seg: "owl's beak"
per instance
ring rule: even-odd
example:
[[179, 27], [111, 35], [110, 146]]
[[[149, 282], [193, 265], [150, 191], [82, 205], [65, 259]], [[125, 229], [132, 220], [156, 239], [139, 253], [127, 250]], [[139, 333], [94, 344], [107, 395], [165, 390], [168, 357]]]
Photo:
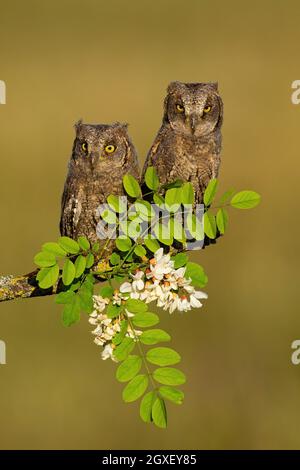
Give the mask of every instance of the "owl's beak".
[[194, 113], [190, 115], [190, 124], [192, 132], [192, 133], [196, 133], [195, 132], [198, 122], [198, 116]]
[[90, 157], [90, 161], [92, 169], [94, 169], [99, 159], [99, 154], [96, 152], [91, 152]]

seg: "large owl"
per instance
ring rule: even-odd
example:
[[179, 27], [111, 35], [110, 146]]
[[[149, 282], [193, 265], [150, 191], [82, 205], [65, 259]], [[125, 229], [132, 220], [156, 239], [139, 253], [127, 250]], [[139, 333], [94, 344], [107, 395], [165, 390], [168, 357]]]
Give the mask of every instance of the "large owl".
[[72, 153], [69, 163], [68, 172], [62, 198], [60, 229], [62, 235], [75, 239], [81, 236], [85, 236], [93, 243], [98, 241], [96, 230], [99, 220], [98, 207], [105, 202], [109, 194], [120, 195], [124, 194], [122, 179], [127, 172], [138, 178], [139, 170], [136, 152], [127, 132], [127, 125], [116, 123], [111, 125], [97, 124], [99, 125], [84, 124], [80, 121], [75, 125], [76, 133]]
[[168, 87], [164, 105], [164, 113], [162, 125], [150, 150], [143, 169], [143, 176], [148, 166], [155, 166], [160, 180], [164, 184], [178, 179], [191, 182], [194, 187], [196, 198], [196, 203], [202, 203], [204, 192], [211, 178], [217, 177], [220, 164], [221, 138], [221, 129], [223, 113], [223, 107], [216, 83], [190, 83], [172, 82]]

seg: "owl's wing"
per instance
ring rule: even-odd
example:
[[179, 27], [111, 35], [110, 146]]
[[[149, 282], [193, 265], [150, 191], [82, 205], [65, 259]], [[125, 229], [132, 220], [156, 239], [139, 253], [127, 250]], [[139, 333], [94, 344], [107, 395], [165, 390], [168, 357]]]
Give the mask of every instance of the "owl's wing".
[[172, 149], [172, 146], [168, 140], [168, 136], [166, 133], [164, 128], [161, 128], [149, 151], [143, 168], [142, 177], [142, 181], [144, 181], [144, 177], [147, 169], [149, 166], [153, 166], [156, 170], [160, 181], [160, 183], [164, 184], [174, 180], [174, 175], [172, 175], [175, 161], [174, 160], [175, 154]]
[[76, 229], [82, 210], [82, 206], [80, 194], [80, 187], [76, 186], [73, 180], [68, 176], [66, 180], [62, 197], [61, 206], [61, 210], [60, 229], [61, 235], [66, 236], [73, 238], [75, 237]]
[[155, 166], [154, 161], [155, 163], [155, 157], [159, 147], [161, 143], [161, 138], [160, 131], [159, 131], [147, 155], [143, 168], [142, 172], [141, 181], [144, 181], [144, 178], [147, 168], [151, 166]]

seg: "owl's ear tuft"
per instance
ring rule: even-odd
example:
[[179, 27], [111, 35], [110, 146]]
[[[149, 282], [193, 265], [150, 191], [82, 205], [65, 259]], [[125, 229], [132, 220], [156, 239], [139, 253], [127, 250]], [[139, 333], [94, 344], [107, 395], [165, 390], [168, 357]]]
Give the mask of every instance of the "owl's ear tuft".
[[115, 122], [112, 124], [112, 128], [113, 127], [120, 129], [124, 129], [126, 132], [128, 128], [129, 123], [128, 125], [128, 123]]
[[171, 81], [167, 88], [167, 92], [168, 94], [172, 94], [174, 91], [178, 89], [178, 88], [181, 84], [181, 83], [177, 81], [173, 81], [172, 83]]
[[83, 121], [81, 118], [80, 120], [76, 122], [74, 126], [76, 132], [77, 134], [80, 129], [82, 125]]

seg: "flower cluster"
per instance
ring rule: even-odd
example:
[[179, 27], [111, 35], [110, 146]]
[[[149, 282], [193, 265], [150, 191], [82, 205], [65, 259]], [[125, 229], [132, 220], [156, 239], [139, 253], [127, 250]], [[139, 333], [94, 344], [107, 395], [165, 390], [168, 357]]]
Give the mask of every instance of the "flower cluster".
[[[105, 309], [110, 302], [110, 299], [95, 295], [93, 296], [94, 308], [93, 312], [89, 315], [89, 323], [96, 327], [92, 332], [95, 337], [94, 341], [96, 345], [102, 346], [103, 350], [101, 355], [103, 360], [110, 358], [115, 361], [116, 361], [113, 354], [115, 348], [115, 344], [113, 344], [113, 339], [116, 334], [120, 332], [121, 328], [121, 321], [124, 319], [120, 316], [116, 318], [109, 318], [104, 312]], [[142, 332], [137, 330], [132, 330], [129, 325], [125, 336], [128, 336], [134, 339]], [[119, 303], [119, 298], [118, 291], [116, 291], [112, 303], [117, 304]], [[128, 317], [132, 316], [131, 312], [126, 311]]]
[[162, 247], [155, 252], [154, 257], [150, 260], [149, 267], [144, 271], [138, 270], [135, 274], [131, 274], [132, 281], [123, 283], [120, 287], [120, 293], [129, 295], [132, 298], [142, 300], [148, 303], [156, 300], [157, 306], [169, 311], [171, 313], [176, 310], [183, 311], [191, 310], [191, 308], [200, 308], [202, 304], [199, 299], [207, 299], [207, 294], [199, 290], [197, 291], [191, 284], [191, 279], [185, 278], [186, 267], [182, 267], [177, 269], [174, 268], [174, 263], [171, 259], [169, 254], [164, 254]]
[[[124, 318], [123, 315], [115, 318], [109, 318], [105, 313], [105, 309], [110, 302], [115, 305], [121, 305], [122, 301], [131, 298], [141, 300], [147, 303], [155, 301], [157, 306], [172, 313], [176, 310], [183, 311], [191, 310], [191, 308], [198, 308], [202, 306], [200, 299], [207, 299], [207, 294], [194, 288], [191, 284], [191, 279], [185, 278], [186, 267], [175, 269], [169, 254], [164, 254], [162, 247], [154, 253], [154, 257], [149, 261], [149, 266], [145, 271], [137, 270], [135, 274], [131, 274], [131, 282], [125, 282], [121, 285], [119, 290], [115, 290], [111, 299], [96, 295], [93, 297], [94, 305], [94, 309], [89, 318], [89, 322], [95, 327], [92, 333], [95, 337], [94, 342], [98, 345], [103, 347], [102, 355], [102, 359], [110, 358], [115, 361], [113, 353], [115, 348], [113, 338], [121, 331], [121, 323]], [[131, 329], [130, 324], [125, 335], [134, 339], [141, 334], [141, 331]], [[126, 309], [126, 317], [130, 318], [133, 314]]]

